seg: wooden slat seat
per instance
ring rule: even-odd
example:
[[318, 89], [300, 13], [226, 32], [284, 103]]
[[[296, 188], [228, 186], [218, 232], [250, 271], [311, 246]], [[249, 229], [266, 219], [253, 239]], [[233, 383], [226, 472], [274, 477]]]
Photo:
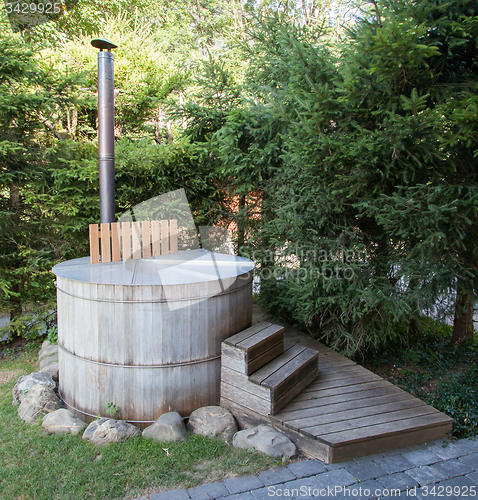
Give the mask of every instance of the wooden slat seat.
[[146, 258], [178, 252], [178, 239], [177, 220], [161, 220], [133, 222], [90, 224], [89, 229], [90, 263], [125, 261], [124, 260]]

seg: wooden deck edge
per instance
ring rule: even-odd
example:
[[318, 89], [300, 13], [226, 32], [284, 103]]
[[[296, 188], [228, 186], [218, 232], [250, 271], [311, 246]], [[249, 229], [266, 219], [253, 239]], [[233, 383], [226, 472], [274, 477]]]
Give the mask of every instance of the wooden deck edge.
[[270, 425], [288, 437], [305, 456], [312, 459], [317, 459], [327, 464], [332, 463], [332, 448], [328, 445], [317, 440], [308, 437], [295, 430], [285, 427], [272, 418], [269, 423]]
[[263, 424], [272, 426], [285, 435], [292, 441], [303, 454], [309, 458], [318, 459], [329, 464], [330, 447], [318, 441], [305, 436], [296, 431], [286, 428], [279, 423], [268, 417], [259, 414], [234, 402], [223, 397], [220, 398], [220, 406], [229, 410], [234, 416], [238, 424], [239, 429], [248, 428]]
[[222, 396], [221, 395], [220, 402], [220, 406], [228, 410], [232, 413], [236, 420], [238, 424], [239, 429], [243, 429], [253, 427], [262, 424], [270, 425], [270, 419], [266, 416], [260, 414], [252, 410], [242, 406]]
[[[304, 455], [310, 458], [320, 460], [327, 464], [340, 462], [377, 453], [385, 452], [397, 449], [397, 435], [393, 433], [383, 436], [372, 437], [359, 443], [356, 442], [335, 446], [319, 441], [283, 425], [272, 417], [266, 417], [231, 401], [225, 398], [221, 397], [220, 405], [230, 411], [235, 417], [240, 429], [248, 428], [262, 424], [270, 425], [288, 437]], [[445, 438], [452, 429], [452, 420], [437, 425], [415, 429], [405, 432], [401, 432], [399, 437], [400, 443], [400, 448], [417, 445]]]
[[[453, 421], [449, 421], [433, 426], [414, 429], [407, 432], [401, 432], [398, 437], [395, 433], [388, 435], [373, 437], [358, 443], [356, 442], [343, 444], [336, 446], [330, 446], [330, 463], [335, 463], [344, 461], [359, 457], [417, 445], [437, 440], [446, 438], [448, 433], [452, 431], [453, 425]], [[397, 436], [399, 440], [397, 443]]]

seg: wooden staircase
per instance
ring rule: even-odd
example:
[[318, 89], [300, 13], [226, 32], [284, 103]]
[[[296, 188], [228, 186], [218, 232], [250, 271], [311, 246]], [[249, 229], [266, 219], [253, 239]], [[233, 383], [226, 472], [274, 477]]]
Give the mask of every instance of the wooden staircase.
[[[334, 463], [445, 438], [452, 429], [452, 419], [373, 373], [286, 324], [282, 326], [271, 324], [257, 306], [253, 306], [253, 326], [222, 342], [221, 405], [232, 412], [241, 429], [261, 424], [273, 426], [291, 439], [305, 455], [330, 463]], [[320, 352], [320, 370], [318, 370], [317, 351]]]
[[228, 407], [238, 402], [245, 408], [265, 417], [275, 415], [310, 384], [318, 375], [318, 352], [313, 349], [299, 345], [293, 345], [284, 350], [284, 328], [267, 322], [261, 322], [229, 338], [222, 343], [221, 364], [221, 406]]

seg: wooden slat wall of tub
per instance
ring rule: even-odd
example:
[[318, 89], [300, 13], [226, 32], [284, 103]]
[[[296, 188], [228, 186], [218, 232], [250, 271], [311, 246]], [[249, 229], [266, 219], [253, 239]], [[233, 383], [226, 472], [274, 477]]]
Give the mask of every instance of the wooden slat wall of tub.
[[[252, 315], [252, 273], [246, 273], [237, 277], [192, 284], [138, 286], [89, 283], [58, 277], [60, 392], [68, 408], [78, 410], [92, 419], [105, 414], [106, 405], [111, 402], [119, 408], [116, 418], [136, 422], [141, 428], [151, 424], [163, 413], [176, 411], [185, 417], [200, 406], [218, 405], [220, 397], [220, 366], [221, 344], [225, 339], [250, 326]], [[221, 294], [221, 286], [231, 293]]]
[[132, 259], [144, 258], [172, 253], [176, 253], [178, 249], [178, 240], [177, 219], [169, 220], [114, 223], [89, 224], [90, 263], [111, 262]]

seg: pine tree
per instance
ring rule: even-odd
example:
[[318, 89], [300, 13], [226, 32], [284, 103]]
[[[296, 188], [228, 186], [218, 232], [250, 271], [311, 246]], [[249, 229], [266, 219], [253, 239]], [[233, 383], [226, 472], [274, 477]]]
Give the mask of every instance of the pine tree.
[[34, 49], [16, 36], [3, 31], [0, 40], [0, 240], [0, 310], [10, 313], [12, 329], [20, 327], [18, 319], [24, 303], [34, 304], [43, 301], [43, 293], [47, 290], [51, 293], [54, 288], [50, 275], [51, 259], [55, 252], [55, 233], [48, 221], [48, 211], [43, 202], [43, 172], [45, 167], [43, 154], [56, 139], [45, 124], [50, 123], [57, 111], [72, 104], [71, 93], [76, 84], [71, 78], [59, 79], [58, 75], [43, 68]]
[[[367, 342], [376, 344], [414, 328], [419, 313], [445, 295], [456, 294], [453, 342], [464, 343], [472, 337], [472, 311], [477, 281], [477, 204], [476, 121], [474, 117], [477, 89], [477, 3], [466, 0], [451, 3], [439, 1], [409, 2], [398, 0], [390, 2], [370, 2], [360, 21], [351, 31], [338, 60], [328, 56], [324, 38], [309, 43], [292, 27], [281, 27], [280, 44], [270, 48], [271, 72], [279, 81], [264, 95], [277, 120], [288, 119], [288, 129], [282, 132], [284, 166], [271, 181], [269, 191], [274, 199], [275, 218], [265, 229], [287, 255], [276, 261], [277, 278], [263, 283], [265, 296], [272, 307], [292, 315], [301, 324], [318, 325], [331, 341], [351, 352]], [[282, 265], [287, 257], [298, 265], [295, 271]], [[276, 58], [273, 51], [277, 48], [288, 57]]]

